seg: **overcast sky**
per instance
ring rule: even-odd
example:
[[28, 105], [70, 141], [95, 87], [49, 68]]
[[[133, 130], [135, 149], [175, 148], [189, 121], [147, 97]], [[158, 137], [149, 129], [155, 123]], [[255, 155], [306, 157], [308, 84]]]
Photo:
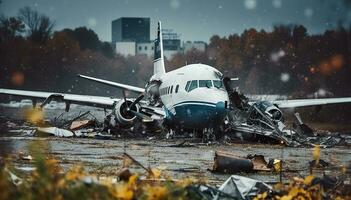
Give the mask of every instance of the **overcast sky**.
[[81, 26], [86, 26], [94, 30], [102, 41], [111, 41], [111, 21], [121, 17], [151, 17], [151, 39], [155, 38], [155, 30], [158, 19], [163, 22], [163, 28], [172, 29], [176, 32], [181, 34], [181, 40], [201, 40], [207, 42], [212, 35], [217, 34], [221, 36], [227, 36], [233, 33], [242, 33], [243, 29], [252, 28], [271, 30], [274, 24], [301, 24], [305, 25], [310, 33], [317, 33], [322, 32], [327, 29], [334, 28], [339, 19], [351, 21], [351, 11], [345, 8], [342, 0], [2, 0], [0, 7], [0, 12], [6, 16], [13, 16], [17, 14], [19, 9], [25, 6], [29, 6], [34, 9], [51, 17], [56, 22], [56, 30], [60, 30], [64, 28], [73, 28]]

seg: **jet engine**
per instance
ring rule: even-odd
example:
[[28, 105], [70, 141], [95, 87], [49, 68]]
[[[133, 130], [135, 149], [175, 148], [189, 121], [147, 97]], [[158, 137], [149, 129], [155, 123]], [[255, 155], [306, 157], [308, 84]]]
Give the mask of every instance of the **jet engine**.
[[121, 125], [125, 126], [129, 126], [133, 125], [133, 122], [136, 117], [134, 113], [135, 112], [139, 112], [140, 106], [137, 104], [135, 104], [131, 107], [129, 107], [133, 102], [129, 100], [122, 100], [117, 103], [115, 108], [114, 111], [116, 113], [114, 113], [116, 121]]
[[269, 126], [272, 124], [270, 123], [276, 123], [283, 120], [283, 114], [281, 110], [276, 106], [270, 102], [268, 101], [258, 101], [251, 106], [248, 113], [249, 115], [248, 119], [250, 123], [261, 123], [265, 124]]

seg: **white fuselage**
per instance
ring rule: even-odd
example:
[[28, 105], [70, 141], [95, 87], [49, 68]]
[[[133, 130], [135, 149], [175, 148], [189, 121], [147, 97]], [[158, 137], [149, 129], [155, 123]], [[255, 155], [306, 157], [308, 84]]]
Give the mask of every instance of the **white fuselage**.
[[159, 88], [161, 101], [162, 101], [166, 115], [166, 119], [170, 124], [179, 128], [187, 128], [191, 129], [196, 128], [207, 128], [212, 127], [218, 124], [217, 120], [223, 120], [228, 101], [228, 95], [219, 76], [220, 72], [216, 69], [210, 66], [202, 64], [191, 64], [169, 72], [162, 75], [159, 78], [162, 82]]

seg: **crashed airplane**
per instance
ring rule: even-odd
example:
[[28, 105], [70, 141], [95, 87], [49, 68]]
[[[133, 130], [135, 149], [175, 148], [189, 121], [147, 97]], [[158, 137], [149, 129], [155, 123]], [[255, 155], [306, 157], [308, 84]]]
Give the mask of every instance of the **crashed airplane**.
[[[290, 108], [331, 104], [351, 102], [351, 97], [343, 98], [308, 99], [270, 101], [259, 101], [251, 102], [243, 95], [232, 88], [230, 82], [238, 79], [223, 76], [221, 72], [213, 67], [203, 64], [191, 64], [172, 71], [166, 72], [164, 63], [161, 25], [159, 21], [154, 54], [154, 73], [144, 88], [123, 84], [82, 75], [79, 77], [122, 89], [124, 98], [119, 99], [107, 97], [32, 91], [5, 89], [0, 89], [0, 94], [12, 95], [31, 98], [34, 105], [39, 99], [44, 99], [41, 108], [53, 100], [66, 102], [66, 111], [70, 109], [70, 104], [79, 104], [99, 107], [113, 110], [107, 117], [112, 124], [129, 128], [137, 119], [159, 121], [174, 135], [181, 131], [196, 132], [212, 139], [221, 135], [226, 126], [230, 126], [232, 131], [247, 133], [251, 132], [282, 141], [289, 144], [287, 137], [293, 133], [284, 129], [282, 108]], [[136, 99], [126, 98], [125, 91], [131, 91], [140, 94]]]

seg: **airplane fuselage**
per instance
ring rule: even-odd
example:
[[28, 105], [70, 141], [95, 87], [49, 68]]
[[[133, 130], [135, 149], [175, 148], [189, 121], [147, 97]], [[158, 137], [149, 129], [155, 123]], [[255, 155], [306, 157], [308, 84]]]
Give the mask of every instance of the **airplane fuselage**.
[[160, 79], [162, 83], [159, 88], [160, 98], [163, 104], [163, 108], [166, 114], [165, 121], [170, 127], [181, 129], [192, 129], [215, 128], [221, 123], [226, 115], [226, 110], [228, 103], [228, 95], [219, 76], [220, 72], [216, 69], [210, 66], [202, 64], [191, 64], [166, 73], [161, 76]]

